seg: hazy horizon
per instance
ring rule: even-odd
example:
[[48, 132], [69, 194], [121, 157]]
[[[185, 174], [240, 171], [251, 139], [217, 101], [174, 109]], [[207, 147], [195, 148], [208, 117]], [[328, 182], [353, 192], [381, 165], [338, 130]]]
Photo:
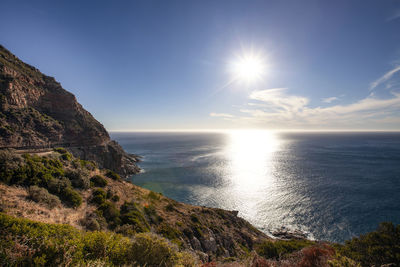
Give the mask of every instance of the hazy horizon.
[[367, 130], [359, 129], [361, 130], [353, 129], [273, 129], [251, 128], [233, 128], [231, 129], [134, 129], [128, 130], [130, 129], [121, 130], [123, 129], [117, 130], [108, 130], [108, 132], [113, 133], [123, 133], [136, 132], [140, 133], [141, 132], [145, 133], [147, 132], [164, 133], [162, 132], [169, 133], [192, 132], [196, 133], [219, 132], [223, 133], [224, 132], [247, 131], [255, 131], [278, 132], [328, 132], [326, 133], [333, 132], [339, 132], [337, 133], [344, 132], [400, 132], [400, 130], [396, 129], [392, 130], [378, 129], [365, 129]]

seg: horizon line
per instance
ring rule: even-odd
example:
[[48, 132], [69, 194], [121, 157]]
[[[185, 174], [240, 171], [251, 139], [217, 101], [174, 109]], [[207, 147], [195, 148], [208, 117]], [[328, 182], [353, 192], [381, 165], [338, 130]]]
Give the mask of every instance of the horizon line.
[[107, 130], [108, 132], [113, 133], [119, 133], [138, 132], [146, 133], [144, 132], [150, 133], [155, 132], [163, 133], [163, 132], [167, 133], [192, 132], [204, 133], [213, 132], [223, 132], [246, 131], [259, 131], [282, 132], [400, 132], [400, 129], [393, 130], [385, 129], [386, 130], [380, 129], [271, 129], [249, 128], [238, 128], [236, 129], [133, 129]]

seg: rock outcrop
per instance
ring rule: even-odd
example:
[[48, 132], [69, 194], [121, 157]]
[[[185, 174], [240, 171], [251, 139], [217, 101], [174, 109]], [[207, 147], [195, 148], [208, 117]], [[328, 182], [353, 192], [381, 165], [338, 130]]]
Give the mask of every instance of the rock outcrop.
[[127, 154], [117, 142], [111, 140], [105, 128], [87, 111], [78, 103], [75, 96], [66, 90], [52, 77], [44, 75], [37, 69], [21, 61], [0, 44], [0, 148], [31, 149], [41, 149], [61, 146], [67, 148], [75, 155], [83, 159], [96, 161], [100, 167], [110, 169], [125, 177], [138, 172], [140, 168], [136, 167], [137, 157]]

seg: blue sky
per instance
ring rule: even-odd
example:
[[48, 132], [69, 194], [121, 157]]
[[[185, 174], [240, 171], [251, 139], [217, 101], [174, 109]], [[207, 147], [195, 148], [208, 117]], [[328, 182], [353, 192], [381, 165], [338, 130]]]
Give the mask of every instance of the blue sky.
[[[3, 0], [1, 5], [0, 28], [0, 43], [20, 58], [61, 82], [64, 88], [75, 94], [79, 102], [110, 130], [171, 129], [221, 129], [244, 128], [282, 129], [361, 129], [400, 130], [400, 0], [354, 1], [241, 1], [237, 0], [221, 1], [34, 1]], [[233, 81], [229, 66], [236, 58], [253, 52], [259, 55], [266, 67], [260, 80], [249, 84], [242, 81]]]

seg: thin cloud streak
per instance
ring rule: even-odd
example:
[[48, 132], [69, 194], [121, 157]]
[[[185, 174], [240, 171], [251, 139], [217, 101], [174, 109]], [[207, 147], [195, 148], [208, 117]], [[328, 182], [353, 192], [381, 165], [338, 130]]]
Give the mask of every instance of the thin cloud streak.
[[329, 98], [324, 98], [323, 97], [322, 102], [326, 103], [330, 103], [339, 99], [338, 97], [327, 97]]
[[218, 117], [229, 118], [233, 118], [234, 116], [230, 114], [226, 113], [215, 113], [213, 112], [209, 114], [211, 117]]
[[288, 111], [295, 111], [299, 110], [308, 104], [309, 100], [307, 98], [299, 96], [290, 96], [285, 94], [286, 88], [274, 88], [270, 89], [257, 91], [252, 92], [249, 97], [251, 99], [260, 101], [270, 105], [271, 109], [273, 107], [278, 109], [282, 109]]
[[395, 73], [400, 71], [400, 66], [396, 66], [396, 67], [384, 74], [383, 76], [371, 83], [370, 88], [371, 91], [381, 84], [389, 80]]

